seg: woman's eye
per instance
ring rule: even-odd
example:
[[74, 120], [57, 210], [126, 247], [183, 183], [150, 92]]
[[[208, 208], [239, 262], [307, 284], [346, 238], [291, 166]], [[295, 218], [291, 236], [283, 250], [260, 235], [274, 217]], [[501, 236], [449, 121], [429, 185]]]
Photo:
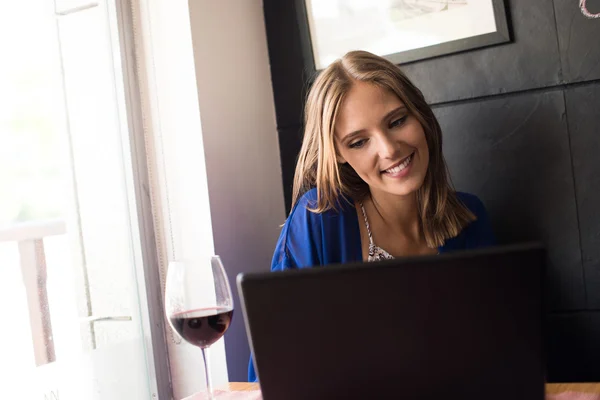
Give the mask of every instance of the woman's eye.
[[366, 142], [366, 139], [362, 139], [351, 143], [350, 145], [349, 143], [349, 147], [354, 149], [355, 148], [359, 148], [363, 147]]
[[395, 128], [393, 127], [401, 126], [405, 122], [408, 117], [409, 116], [404, 116], [400, 118], [395, 120], [390, 123], [390, 128]]

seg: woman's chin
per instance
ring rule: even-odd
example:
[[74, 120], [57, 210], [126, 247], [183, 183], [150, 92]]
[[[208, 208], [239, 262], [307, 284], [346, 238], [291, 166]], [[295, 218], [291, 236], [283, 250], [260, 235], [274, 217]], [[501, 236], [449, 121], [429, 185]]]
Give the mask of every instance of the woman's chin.
[[402, 182], [386, 182], [382, 185], [377, 188], [370, 187], [372, 192], [380, 192], [393, 195], [400, 196], [405, 196], [414, 195], [421, 188], [423, 183], [423, 179], [419, 179], [419, 177], [413, 177], [412, 179], [408, 179]]

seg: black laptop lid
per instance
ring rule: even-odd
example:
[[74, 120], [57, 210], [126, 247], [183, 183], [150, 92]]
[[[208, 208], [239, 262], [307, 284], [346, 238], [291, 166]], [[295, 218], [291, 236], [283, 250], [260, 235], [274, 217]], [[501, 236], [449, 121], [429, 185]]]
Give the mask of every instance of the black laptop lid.
[[238, 282], [245, 320], [264, 399], [268, 400], [345, 399], [379, 399], [383, 398], [493, 400], [542, 400], [544, 395], [544, 375], [542, 347], [542, 273], [545, 256], [540, 246], [517, 246], [435, 256], [312, 268], [296, 271], [239, 275]]

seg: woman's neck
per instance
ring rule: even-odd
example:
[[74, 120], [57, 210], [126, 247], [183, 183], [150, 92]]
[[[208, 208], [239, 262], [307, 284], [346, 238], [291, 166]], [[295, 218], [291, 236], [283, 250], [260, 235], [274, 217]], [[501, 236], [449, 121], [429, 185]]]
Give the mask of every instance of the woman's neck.
[[371, 192], [370, 196], [367, 201], [377, 216], [388, 228], [394, 231], [418, 241], [422, 240], [422, 234], [416, 193], [404, 196], [400, 196], [382, 192]]

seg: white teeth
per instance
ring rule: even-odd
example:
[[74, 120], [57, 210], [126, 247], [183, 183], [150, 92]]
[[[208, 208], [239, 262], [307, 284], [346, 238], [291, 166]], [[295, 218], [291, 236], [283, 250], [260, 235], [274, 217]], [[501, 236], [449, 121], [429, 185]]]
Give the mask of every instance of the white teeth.
[[412, 159], [413, 155], [411, 155], [403, 162], [397, 166], [384, 171], [387, 173], [393, 174], [398, 173], [407, 167], [410, 162]]

